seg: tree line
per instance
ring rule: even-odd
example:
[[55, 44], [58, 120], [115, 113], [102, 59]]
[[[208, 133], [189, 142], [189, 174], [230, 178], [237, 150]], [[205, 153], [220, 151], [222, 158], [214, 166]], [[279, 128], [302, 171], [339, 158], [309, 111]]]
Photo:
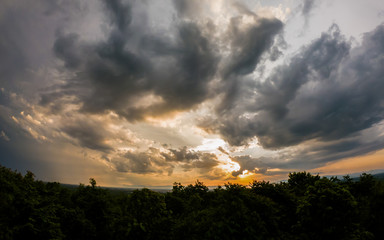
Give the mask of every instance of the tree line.
[[247, 186], [229, 183], [211, 190], [201, 182], [184, 186], [176, 182], [171, 191], [164, 193], [155, 192], [146, 188], [129, 193], [121, 192], [117, 194], [96, 185], [96, 181], [92, 178], [89, 185], [80, 185], [72, 190], [55, 182], [44, 183], [35, 179], [34, 174], [28, 171], [25, 175], [0, 166], [0, 239], [159, 239], [325, 239], [384, 239], [384, 184], [369, 174], [362, 174], [357, 181], [347, 176], [342, 179], [322, 177], [305, 172], [290, 173], [288, 181], [277, 183], [254, 181]]

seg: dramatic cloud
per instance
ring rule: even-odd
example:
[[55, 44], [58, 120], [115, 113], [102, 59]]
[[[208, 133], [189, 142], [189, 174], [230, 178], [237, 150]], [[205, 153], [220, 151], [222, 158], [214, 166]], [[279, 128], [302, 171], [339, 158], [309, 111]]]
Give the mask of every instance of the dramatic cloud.
[[[225, 115], [218, 119], [217, 129], [228, 142], [235, 145], [241, 145], [253, 137], [257, 137], [261, 145], [266, 148], [279, 148], [294, 145], [312, 139], [316, 139], [324, 141], [337, 139], [349, 136], [369, 127], [383, 120], [383, 96], [380, 91], [383, 87], [383, 60], [381, 56], [384, 52], [382, 43], [384, 31], [384, 26], [379, 26], [373, 31], [365, 35], [361, 45], [352, 49], [340, 32], [335, 24], [331, 29], [302, 50], [292, 59], [288, 65], [277, 67], [265, 81], [260, 83], [256, 82], [245, 98], [254, 100], [249, 102], [241, 101], [244, 106], [236, 106], [229, 110], [228, 119]], [[248, 112], [248, 116], [243, 115]]]
[[150, 148], [144, 152], [134, 151], [128, 151], [122, 154], [120, 158], [110, 160], [115, 164], [117, 170], [121, 172], [129, 172], [142, 174], [153, 173], [163, 173], [165, 170], [170, 176], [178, 163], [183, 170], [184, 171], [189, 171], [193, 169], [198, 169], [200, 173], [204, 173], [206, 174], [219, 164], [216, 155], [209, 153], [200, 152], [198, 151], [188, 150], [186, 146], [180, 149], [166, 149]]
[[[298, 1], [216, 1], [180, 0], [152, 1], [118, 0], [85, 2], [38, 0], [32, 4], [22, 0], [0, 2], [0, 127], [0, 145], [2, 164], [19, 169], [32, 169], [52, 179], [57, 175], [75, 184], [91, 173], [99, 176], [110, 185], [139, 185], [153, 181], [157, 184], [167, 184], [177, 181], [193, 182], [197, 178], [220, 184], [226, 180], [247, 181], [254, 176], [277, 180], [289, 171], [314, 169], [335, 161], [374, 152], [384, 148], [384, 94], [384, 46], [383, 3], [351, 1], [349, 5], [355, 9], [364, 9], [357, 15], [345, 10], [345, 4], [310, 0]], [[75, 168], [77, 177], [61, 172], [65, 169]]]
[[[77, 101], [82, 104], [81, 111], [89, 113], [103, 113], [107, 111], [113, 111], [131, 121], [143, 120], [147, 116], [160, 116], [174, 111], [187, 110], [202, 102], [208, 98], [209, 92], [208, 85], [216, 71], [217, 61], [210, 42], [196, 23], [182, 21], [176, 24], [175, 29], [169, 36], [154, 35], [146, 25], [147, 17], [145, 13], [134, 15], [135, 11], [141, 11], [142, 3], [123, 3], [119, 1], [106, 1], [105, 10], [110, 19], [109, 31], [105, 41], [94, 43], [82, 42], [77, 33], [70, 33], [58, 36], [54, 45], [54, 51], [57, 57], [63, 60], [66, 68], [76, 74], [61, 90], [74, 96]], [[72, 93], [65, 90], [69, 88], [73, 89], [77, 87]], [[42, 95], [42, 104], [44, 99], [51, 95]], [[63, 100], [59, 98], [59, 104]]]
[[257, 159], [258, 158], [253, 158], [249, 156], [245, 155], [246, 156], [240, 156], [232, 158], [233, 161], [239, 163], [240, 167], [241, 168], [237, 171], [232, 172], [233, 176], [237, 176], [241, 174], [246, 170], [250, 172], [259, 173], [266, 173], [268, 169], [263, 162], [263, 158]]
[[283, 26], [282, 22], [277, 19], [270, 19], [258, 18], [257, 15], [251, 15], [254, 20], [251, 24], [242, 26], [242, 17], [232, 18], [229, 26], [228, 37], [231, 41], [231, 55], [229, 56], [230, 62], [224, 72], [224, 77], [226, 78], [232, 75], [245, 75], [253, 72], [257, 64], [260, 60], [261, 55], [273, 45], [273, 37], [280, 31]]
[[68, 124], [64, 125], [61, 130], [68, 135], [73, 138], [77, 140], [80, 146], [90, 148], [88, 149], [98, 150], [104, 152], [110, 152], [113, 148], [106, 143], [106, 138], [111, 134], [106, 132], [103, 128], [99, 127], [103, 124], [87, 120], [75, 120], [75, 122]]

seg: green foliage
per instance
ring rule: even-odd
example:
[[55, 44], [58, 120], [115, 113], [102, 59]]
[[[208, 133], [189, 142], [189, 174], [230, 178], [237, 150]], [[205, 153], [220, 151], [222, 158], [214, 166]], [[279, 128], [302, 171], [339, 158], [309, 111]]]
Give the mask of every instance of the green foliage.
[[288, 182], [289, 188], [294, 194], [298, 196], [302, 196], [305, 192], [306, 190], [309, 186], [313, 186], [320, 178], [318, 175], [314, 176], [304, 171], [305, 172], [299, 172], [289, 173], [289, 177]]
[[139, 239], [314, 239], [384, 239], [384, 184], [368, 174], [364, 174], [356, 181], [347, 176], [340, 180], [336, 178], [321, 178], [305, 172], [291, 173], [287, 182], [277, 183], [255, 181], [247, 186], [229, 183], [210, 191], [201, 181], [185, 186], [178, 183], [174, 184], [172, 191], [165, 193], [159, 193], [146, 189], [136, 190], [130, 193], [111, 194], [108, 190], [98, 187], [95, 179], [91, 178], [88, 186], [81, 185], [71, 190], [57, 183], [45, 183], [35, 180], [33, 173], [29, 172], [23, 175], [0, 166], [0, 239]]
[[56, 214], [60, 209], [54, 202], [55, 199], [50, 196], [45, 187], [45, 184], [40, 181], [35, 181], [33, 173], [29, 172], [23, 177], [20, 173], [13, 172], [3, 167], [0, 167], [0, 197], [1, 201], [0, 208], [0, 239], [25, 239], [26, 236], [36, 239], [59, 239], [63, 237], [59, 222]]
[[358, 223], [357, 204], [355, 199], [348, 190], [344, 188], [340, 185], [326, 178], [321, 178], [312, 185], [308, 186], [304, 195], [299, 201], [297, 211], [299, 218], [297, 225], [302, 230], [300, 231], [307, 234], [306, 238], [317, 239], [329, 239], [333, 238], [340, 239], [352, 239], [351, 234], [360, 229], [356, 229], [356, 223]]

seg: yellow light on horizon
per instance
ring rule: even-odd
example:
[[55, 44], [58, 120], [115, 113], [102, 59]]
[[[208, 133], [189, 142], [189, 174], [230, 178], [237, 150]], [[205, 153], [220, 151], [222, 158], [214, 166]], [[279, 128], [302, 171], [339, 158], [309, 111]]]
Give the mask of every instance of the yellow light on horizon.
[[384, 149], [376, 152], [362, 156], [360, 156], [344, 159], [336, 162], [332, 162], [324, 166], [310, 170], [310, 172], [318, 172], [322, 174], [333, 174], [337, 175], [342, 174], [351, 174], [351, 173], [367, 171], [378, 169], [384, 169]]

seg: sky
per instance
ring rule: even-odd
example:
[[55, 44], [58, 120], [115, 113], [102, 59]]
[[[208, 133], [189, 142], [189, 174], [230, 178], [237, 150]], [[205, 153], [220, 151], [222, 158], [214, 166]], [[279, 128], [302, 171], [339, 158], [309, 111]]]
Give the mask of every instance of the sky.
[[20, 172], [31, 171], [41, 180], [75, 184], [87, 183], [89, 178], [95, 178], [98, 185], [120, 187], [154, 187], [169, 186], [176, 182], [189, 185], [197, 180], [213, 186], [230, 182], [246, 184], [255, 180], [277, 181], [286, 179], [290, 172], [305, 171], [322, 175], [343, 174], [384, 169], [384, 0], [302, 0], [214, 0], [111, 0], [107, 1], [49, 0], [2, 0], [0, 6], [0, 164]]

